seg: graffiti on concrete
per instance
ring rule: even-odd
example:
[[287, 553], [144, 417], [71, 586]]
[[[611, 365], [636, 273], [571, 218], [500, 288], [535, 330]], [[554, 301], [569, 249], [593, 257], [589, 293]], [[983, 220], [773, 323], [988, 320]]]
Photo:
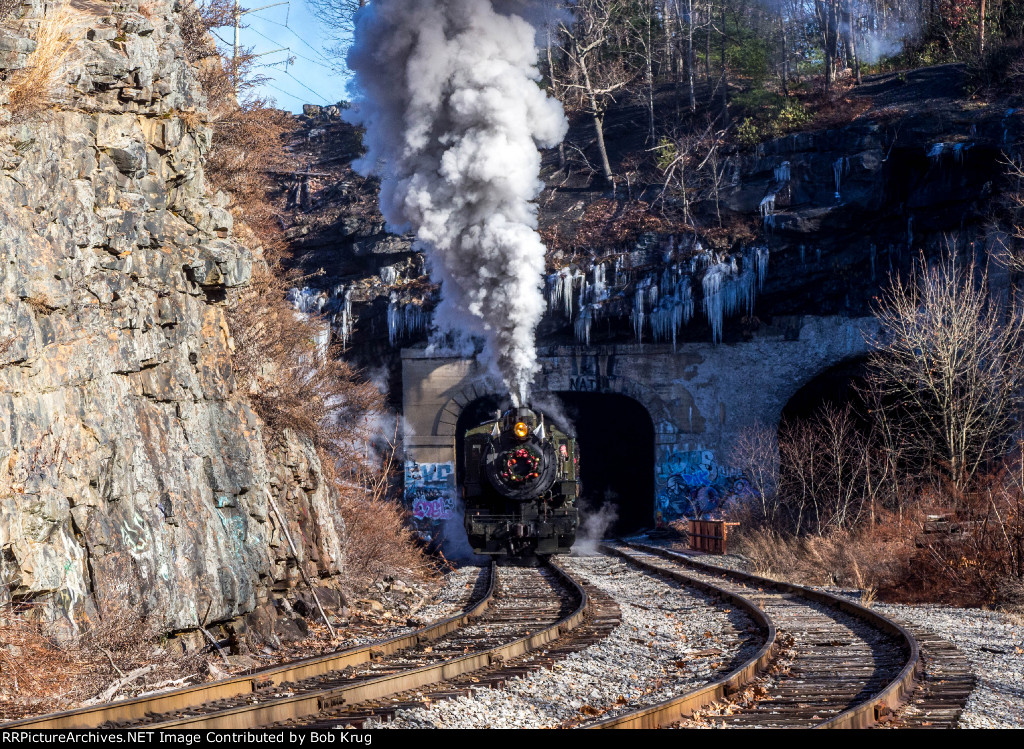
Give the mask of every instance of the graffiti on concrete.
[[418, 463], [414, 461], [405, 461], [405, 501], [415, 518], [421, 520], [446, 520], [455, 516], [455, 468], [453, 463]]
[[752, 492], [749, 483], [739, 470], [719, 464], [712, 450], [680, 452], [672, 450], [668, 452], [659, 459], [657, 467], [656, 511], [667, 521], [683, 518], [706, 518], [722, 511], [730, 502], [747, 497]]

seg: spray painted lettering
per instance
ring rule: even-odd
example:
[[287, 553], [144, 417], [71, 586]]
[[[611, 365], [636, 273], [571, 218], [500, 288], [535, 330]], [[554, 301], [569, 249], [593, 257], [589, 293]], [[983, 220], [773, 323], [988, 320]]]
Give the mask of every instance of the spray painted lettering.
[[405, 461], [405, 501], [416, 519], [425, 520], [446, 520], [455, 517], [455, 469], [453, 463], [418, 463], [414, 461]]
[[722, 512], [729, 502], [749, 496], [751, 489], [749, 483], [739, 470], [719, 464], [711, 450], [684, 452], [669, 451], [659, 459], [656, 474], [657, 487], [656, 510], [667, 521], [683, 518], [705, 518]]

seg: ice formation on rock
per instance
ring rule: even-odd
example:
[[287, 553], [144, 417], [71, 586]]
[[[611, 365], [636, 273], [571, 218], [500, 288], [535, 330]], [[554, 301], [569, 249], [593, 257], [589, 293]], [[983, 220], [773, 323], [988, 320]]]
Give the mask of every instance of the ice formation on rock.
[[848, 157], [839, 157], [833, 164], [833, 173], [835, 185], [835, 201], [841, 201], [841, 191], [842, 177], [849, 173], [850, 165]]
[[775, 225], [775, 218], [774, 211], [776, 194], [772, 193], [764, 197], [761, 202], [759, 207], [763, 219], [763, 223], [766, 230], [773, 229]]
[[791, 169], [789, 161], [784, 161], [779, 166], [774, 168], [774, 175], [776, 182], [783, 183], [789, 182], [791, 178]]
[[428, 330], [431, 315], [417, 301], [402, 301], [396, 292], [391, 293], [387, 315], [389, 339], [392, 346], [406, 337]]

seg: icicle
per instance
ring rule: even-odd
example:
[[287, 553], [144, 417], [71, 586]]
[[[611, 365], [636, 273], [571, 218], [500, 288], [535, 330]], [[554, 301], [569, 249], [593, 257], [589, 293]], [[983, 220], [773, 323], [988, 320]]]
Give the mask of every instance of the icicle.
[[760, 204], [760, 209], [763, 219], [765, 230], [774, 229], [775, 223], [774, 208], [776, 196], [774, 193], [768, 195], [763, 198]]
[[308, 314], [314, 312], [318, 313], [323, 310], [327, 302], [327, 296], [324, 292], [306, 287], [301, 289], [293, 288], [288, 291], [286, 298], [294, 307], [298, 311], [304, 314]]
[[690, 280], [689, 276], [683, 276], [675, 285], [671, 293], [666, 293], [659, 304], [650, 314], [650, 322], [654, 341], [665, 341], [670, 339], [675, 349], [679, 330], [692, 319], [694, 305]]
[[785, 183], [789, 182], [791, 178], [790, 165], [790, 161], [784, 161], [779, 166], [775, 167], [774, 172], [775, 181], [781, 183]]
[[548, 307], [552, 311], [560, 306], [567, 318], [572, 319], [575, 288], [584, 277], [579, 270], [568, 268], [564, 268], [549, 276], [547, 280], [548, 292]]
[[596, 305], [591, 304], [584, 307], [575, 323], [575, 334], [577, 341], [589, 346], [591, 337], [591, 331], [596, 309]]
[[396, 292], [391, 293], [387, 314], [387, 318], [389, 337], [389, 342], [393, 346], [408, 336], [425, 331], [428, 327], [430, 316], [419, 303], [402, 303]]
[[634, 333], [638, 341], [642, 341], [642, 335], [646, 316], [644, 304], [644, 288], [639, 288], [635, 291], [633, 310], [631, 314], [631, 320], [633, 325]]
[[387, 318], [389, 337], [389, 343], [394, 346], [398, 338], [398, 317], [400, 313], [398, 302], [398, 293], [392, 292], [389, 298], [389, 303], [387, 311]]
[[354, 323], [352, 313], [352, 288], [346, 288], [343, 294], [343, 299], [340, 328], [340, 333], [342, 340], [342, 347], [346, 348], [351, 337]]
[[657, 305], [659, 298], [659, 285], [657, 282], [657, 276], [652, 275], [644, 279], [643, 285], [646, 287], [647, 302], [647, 306], [652, 308]]
[[835, 185], [835, 198], [837, 201], [841, 200], [841, 182], [844, 175], [849, 173], [849, 159], [846, 157], [839, 157], [833, 164], [833, 169]]
[[800, 260], [801, 265], [806, 265], [806, 246], [802, 244], [799, 246]]
[[605, 301], [608, 297], [608, 285], [606, 279], [606, 266], [602, 264], [594, 265], [593, 274], [593, 283], [591, 291], [592, 300], [597, 303]]
[[386, 266], [381, 269], [379, 274], [383, 284], [387, 286], [392, 286], [397, 282], [399, 275], [398, 270], [393, 266]]
[[933, 166], [938, 166], [941, 162], [942, 156], [947, 146], [945, 143], [937, 143], [932, 145], [931, 149], [928, 151], [927, 155], [932, 162]]
[[712, 328], [713, 340], [716, 344], [722, 340], [722, 332], [724, 312], [724, 297], [722, 290], [730, 271], [729, 265], [723, 263], [718, 263], [707, 270], [702, 282], [704, 295], [703, 304], [706, 317]]
[[816, 249], [816, 261], [819, 265], [821, 263], [822, 255], [822, 250], [820, 247]]
[[770, 252], [767, 247], [757, 247], [752, 249], [752, 258], [757, 276], [758, 286], [759, 290], [763, 289], [764, 284], [767, 277]]
[[752, 291], [754, 284], [754, 274], [750, 271], [741, 275], [734, 257], [728, 264], [724, 262], [717, 264], [708, 270], [703, 281], [705, 296], [705, 312], [712, 327], [715, 341], [720, 342], [721, 338], [723, 319], [725, 315], [731, 315], [741, 308], [745, 302], [749, 311], [752, 300]]
[[913, 243], [913, 216], [909, 215], [907, 222], [907, 243], [908, 249], [912, 249]]
[[873, 242], [870, 246], [870, 256], [871, 278], [872, 281], [876, 280], [876, 261], [877, 247]]
[[971, 148], [971, 144], [960, 143], [956, 143], [953, 147], [954, 162], [963, 167], [965, 160], [967, 151]]

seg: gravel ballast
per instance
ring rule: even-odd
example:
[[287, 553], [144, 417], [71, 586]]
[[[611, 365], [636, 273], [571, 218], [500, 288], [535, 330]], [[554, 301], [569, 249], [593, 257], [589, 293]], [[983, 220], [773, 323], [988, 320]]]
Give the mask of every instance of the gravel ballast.
[[1024, 621], [1020, 617], [999, 612], [951, 607], [889, 604], [875, 604], [874, 608], [884, 614], [930, 631], [947, 639], [963, 652], [969, 661], [978, 681], [961, 715], [960, 728], [1024, 728]]
[[556, 727], [566, 723], [608, 718], [633, 707], [657, 703], [709, 682], [728, 669], [737, 658], [749, 656], [761, 641], [747, 632], [753, 625], [746, 616], [698, 593], [644, 574], [613, 558], [598, 556], [565, 559], [567, 569], [612, 596], [621, 608], [622, 622], [608, 638], [562, 660], [552, 668], [507, 680], [504, 689], [475, 689], [471, 696], [437, 702], [429, 708], [399, 711], [395, 720], [372, 727], [430, 728], [475, 728]]
[[[977, 685], [962, 712], [959, 725], [964, 728], [1024, 728], [1024, 615], [977, 609], [934, 605], [913, 605], [874, 603], [876, 610], [901, 622], [924, 629], [950, 641], [966, 656], [977, 679]], [[738, 555], [720, 556], [701, 555], [701, 561], [730, 569], [751, 571], [744, 558]], [[839, 592], [856, 599], [860, 599], [860, 591], [841, 591], [830, 588], [821, 588], [833, 592]], [[635, 540], [645, 543], [653, 543], [642, 537]]]

